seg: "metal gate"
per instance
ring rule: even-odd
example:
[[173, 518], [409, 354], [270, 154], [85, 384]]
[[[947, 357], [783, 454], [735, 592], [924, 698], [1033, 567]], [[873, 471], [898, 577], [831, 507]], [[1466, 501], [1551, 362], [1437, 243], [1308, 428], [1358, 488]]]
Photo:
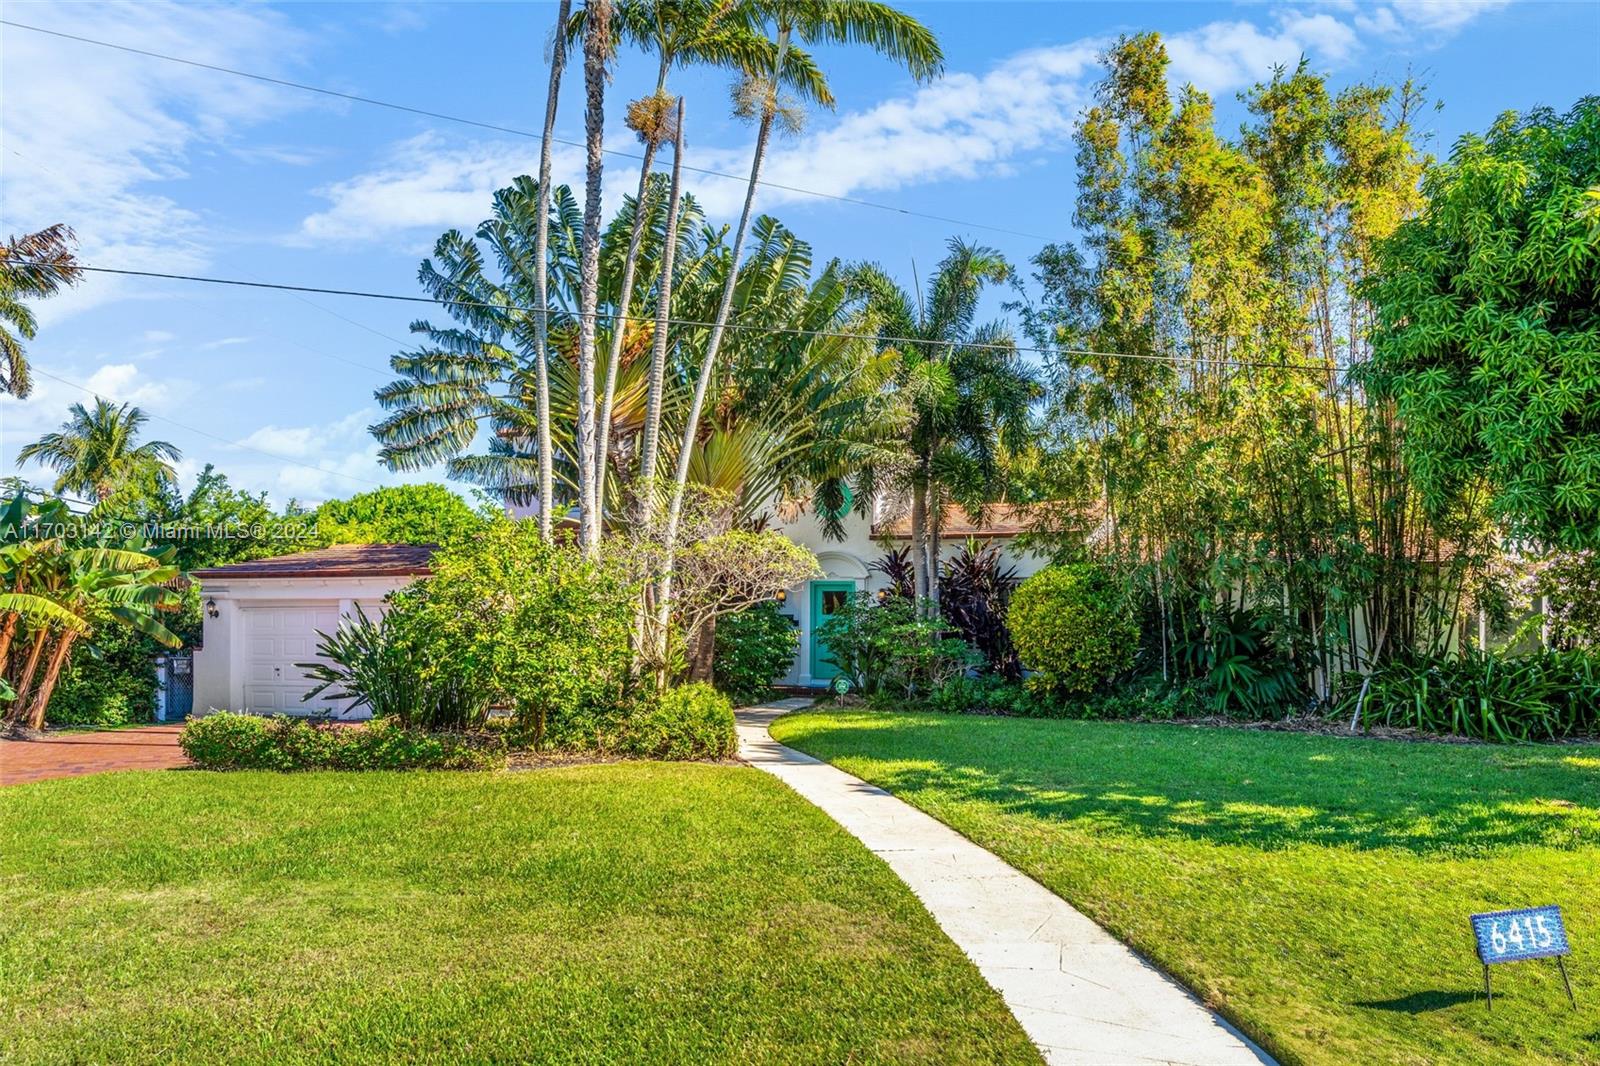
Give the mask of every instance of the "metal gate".
[[191, 713], [193, 702], [193, 663], [192, 652], [162, 656], [156, 658], [156, 669], [159, 688], [157, 711], [157, 719], [163, 721], [182, 721]]

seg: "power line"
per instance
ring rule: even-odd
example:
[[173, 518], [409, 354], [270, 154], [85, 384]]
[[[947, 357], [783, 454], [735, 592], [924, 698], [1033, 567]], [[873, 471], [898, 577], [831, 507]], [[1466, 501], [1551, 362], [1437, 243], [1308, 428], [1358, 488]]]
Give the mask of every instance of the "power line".
[[[379, 487], [386, 487], [384, 483], [335, 470], [331, 470], [221, 436], [152, 412], [146, 412], [151, 418], [209, 439], [272, 459], [327, 475], [344, 478], [348, 480]], [[41, 369], [33, 368], [32, 372], [78, 390], [97, 399], [101, 394], [86, 386]]]
[[[1173, 364], [1329, 372], [1330, 367], [1324, 363], [1301, 363], [1198, 358], [1187, 356], [1097, 351], [1089, 349], [1053, 348], [1005, 343], [928, 341], [924, 338], [727, 322], [725, 329], [789, 335], [925, 346], [951, 345], [970, 350], [1034, 353], [1044, 355], [1064, 355]], [[542, 309], [528, 305], [449, 299], [288, 284], [77, 264], [74, 269], [81, 271], [300, 293], [312, 293], [397, 302], [536, 313]], [[545, 307], [543, 312], [624, 322], [653, 323], [658, 320], [652, 315], [623, 315], [610, 311], [579, 312], [556, 307]], [[713, 328], [714, 322], [668, 317], [668, 324], [696, 328]], [[51, 264], [17, 261], [18, 265], [56, 268]]]
[[[543, 135], [531, 131], [468, 118], [241, 70], [0, 18], [1, 25], [269, 84], [428, 118], [541, 141]], [[958, 226], [984, 230], [1048, 242], [1055, 238], [1025, 231], [962, 220], [883, 203], [765, 180], [756, 183], [764, 187]], [[748, 181], [748, 177], [685, 164], [682, 169], [698, 174], [742, 182]], [[641, 162], [642, 156], [622, 150], [605, 148], [605, 154]], [[553, 136], [556, 143], [585, 149], [585, 142]]]

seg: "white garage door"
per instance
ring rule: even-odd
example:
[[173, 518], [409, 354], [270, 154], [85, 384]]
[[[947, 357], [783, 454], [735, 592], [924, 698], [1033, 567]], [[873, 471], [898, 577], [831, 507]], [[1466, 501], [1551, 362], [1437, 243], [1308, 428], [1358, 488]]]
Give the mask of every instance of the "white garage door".
[[285, 607], [252, 607], [243, 610], [245, 638], [244, 697], [246, 709], [256, 712], [299, 713], [324, 713], [340, 711], [348, 701], [333, 701], [322, 696], [303, 702], [301, 697], [315, 685], [296, 664], [317, 661], [318, 631], [332, 633], [340, 622], [337, 604]]

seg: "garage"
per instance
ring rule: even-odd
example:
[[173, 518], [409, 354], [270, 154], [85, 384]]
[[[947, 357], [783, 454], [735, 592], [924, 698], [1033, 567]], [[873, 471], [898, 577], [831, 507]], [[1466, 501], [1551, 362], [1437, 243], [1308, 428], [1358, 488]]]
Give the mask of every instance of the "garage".
[[338, 546], [195, 571], [191, 576], [200, 583], [203, 608], [203, 638], [194, 655], [195, 713], [223, 710], [357, 719], [368, 716], [365, 708], [349, 708], [347, 700], [302, 699], [314, 685], [300, 665], [315, 661], [321, 633], [330, 633], [359, 609], [371, 618], [382, 613], [387, 595], [428, 574], [434, 545], [363, 544]]

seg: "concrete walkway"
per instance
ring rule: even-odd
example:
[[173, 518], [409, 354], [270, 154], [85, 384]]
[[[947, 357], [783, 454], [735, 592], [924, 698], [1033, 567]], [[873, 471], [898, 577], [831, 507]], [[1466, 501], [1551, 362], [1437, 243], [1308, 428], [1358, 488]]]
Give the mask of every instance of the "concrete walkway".
[[1056, 895], [948, 827], [879, 788], [772, 740], [767, 727], [774, 718], [811, 702], [797, 698], [737, 711], [741, 757], [779, 778], [861, 840], [909, 886], [948, 935], [971, 958], [1051, 1064], [1255, 1064], [1273, 1061], [1188, 993]]

